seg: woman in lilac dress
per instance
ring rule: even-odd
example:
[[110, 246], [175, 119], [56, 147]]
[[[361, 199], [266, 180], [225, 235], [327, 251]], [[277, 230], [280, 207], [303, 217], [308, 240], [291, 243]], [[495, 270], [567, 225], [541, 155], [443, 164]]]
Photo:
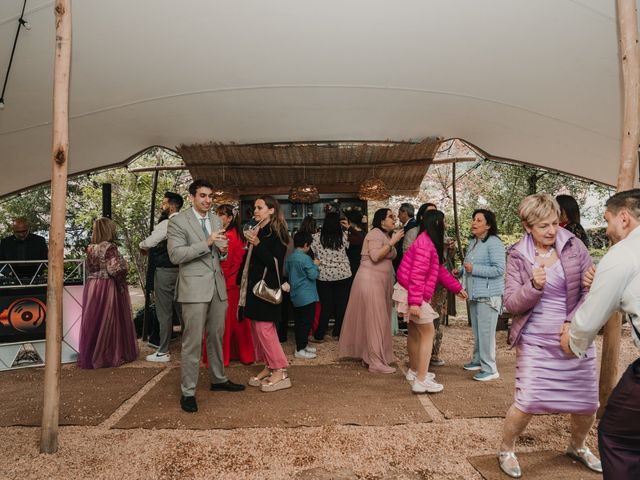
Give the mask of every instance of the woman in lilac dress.
[[504, 297], [504, 305], [513, 316], [510, 338], [511, 347], [516, 346], [516, 371], [515, 400], [506, 415], [499, 457], [500, 468], [509, 476], [519, 479], [521, 472], [514, 450], [516, 440], [535, 414], [567, 413], [571, 415], [571, 437], [566, 454], [582, 463], [592, 470], [601, 472], [600, 462], [585, 445], [585, 439], [594, 422], [598, 404], [595, 351], [593, 345], [584, 359], [565, 355], [560, 348], [559, 333], [564, 323], [572, 318], [572, 313], [582, 302], [587, 292], [582, 285], [583, 276], [593, 263], [584, 244], [568, 231], [559, 227], [560, 210], [556, 201], [549, 194], [537, 194], [526, 197], [520, 204], [519, 215], [527, 234], [508, 251], [506, 283]]
[[87, 248], [86, 273], [87, 279], [83, 295], [83, 308], [80, 338], [78, 367], [87, 369], [113, 367], [136, 360], [138, 356], [138, 348], [126, 278], [128, 269], [127, 264], [114, 243], [116, 228], [115, 222], [108, 218], [99, 218], [94, 222], [91, 245]]

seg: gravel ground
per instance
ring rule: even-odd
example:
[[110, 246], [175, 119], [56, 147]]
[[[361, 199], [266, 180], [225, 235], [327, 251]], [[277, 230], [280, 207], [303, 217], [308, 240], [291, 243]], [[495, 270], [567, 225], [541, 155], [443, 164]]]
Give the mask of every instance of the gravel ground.
[[[168, 371], [164, 370], [103, 423], [95, 427], [61, 427], [59, 433], [59, 451], [52, 455], [38, 454], [40, 428], [14, 427], [0, 428], [0, 447], [4, 453], [0, 468], [0, 479], [145, 479], [287, 479], [292, 478], [325, 479], [481, 479], [465, 457], [494, 453], [500, 441], [502, 418], [445, 420], [426, 395], [419, 398], [433, 419], [433, 423], [383, 427], [339, 426], [196, 431], [188, 430], [115, 430], [110, 428]], [[519, 442], [518, 449], [524, 451], [565, 448], [569, 437], [567, 417], [554, 415], [536, 417]], [[473, 339], [465, 318], [458, 317], [445, 329], [442, 356], [446, 361], [469, 358]], [[319, 356], [315, 361], [292, 360], [293, 364], [324, 364], [336, 361], [337, 342], [331, 340], [318, 346]], [[629, 327], [625, 324], [619, 366], [619, 375], [638, 354], [629, 338]], [[405, 337], [395, 337], [395, 351], [401, 366], [406, 360]], [[506, 348], [506, 332], [498, 332], [498, 348], [504, 355], [514, 355]], [[589, 445], [594, 449], [596, 445], [595, 429], [589, 437]], [[124, 368], [134, 368], [146, 364], [140, 360]], [[152, 350], [143, 345], [140, 358]], [[291, 355], [294, 346], [290, 343], [284, 348]], [[171, 364], [179, 360], [175, 354]]]

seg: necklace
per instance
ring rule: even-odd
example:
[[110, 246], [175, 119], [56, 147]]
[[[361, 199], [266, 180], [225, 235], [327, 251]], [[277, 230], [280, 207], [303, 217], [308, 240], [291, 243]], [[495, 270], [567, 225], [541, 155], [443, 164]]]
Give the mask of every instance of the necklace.
[[535, 249], [535, 255], [541, 258], [550, 258], [553, 253], [555, 249], [553, 248], [555, 247], [551, 247], [548, 251], [544, 253], [540, 253], [536, 247]]

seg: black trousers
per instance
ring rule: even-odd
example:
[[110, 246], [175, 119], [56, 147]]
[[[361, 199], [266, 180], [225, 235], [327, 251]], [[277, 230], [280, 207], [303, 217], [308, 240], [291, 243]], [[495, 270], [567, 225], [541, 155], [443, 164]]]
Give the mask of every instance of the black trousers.
[[304, 350], [307, 346], [309, 332], [312, 330], [315, 313], [315, 301], [313, 303], [299, 307], [293, 307], [293, 310], [295, 329], [296, 351]]
[[611, 395], [598, 428], [599, 449], [603, 468], [603, 480], [625, 480], [640, 479], [640, 359], [636, 359], [626, 370]]
[[330, 318], [335, 319], [332, 335], [337, 338], [340, 334], [341, 328], [349, 297], [352, 279], [350, 276], [349, 278], [335, 281], [323, 281], [317, 280], [316, 285], [321, 305], [321, 309], [319, 321], [314, 337], [319, 340], [324, 338]]

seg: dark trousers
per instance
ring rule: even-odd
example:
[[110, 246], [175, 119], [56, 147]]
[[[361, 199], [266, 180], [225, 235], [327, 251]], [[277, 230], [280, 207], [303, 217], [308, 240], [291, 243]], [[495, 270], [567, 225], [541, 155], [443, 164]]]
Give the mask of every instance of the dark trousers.
[[331, 315], [335, 320], [332, 335], [337, 338], [340, 334], [341, 328], [350, 292], [352, 277], [346, 279], [334, 281], [322, 281], [318, 280], [316, 284], [321, 306], [321, 312], [318, 327], [315, 332], [314, 337], [319, 340], [324, 338]]
[[308, 339], [308, 335], [313, 325], [316, 305], [314, 301], [313, 303], [299, 307], [293, 307], [295, 328], [296, 351], [302, 350], [307, 347]]
[[640, 479], [640, 359], [636, 359], [626, 370], [611, 395], [598, 428], [599, 449], [603, 468], [603, 480], [625, 480]]

